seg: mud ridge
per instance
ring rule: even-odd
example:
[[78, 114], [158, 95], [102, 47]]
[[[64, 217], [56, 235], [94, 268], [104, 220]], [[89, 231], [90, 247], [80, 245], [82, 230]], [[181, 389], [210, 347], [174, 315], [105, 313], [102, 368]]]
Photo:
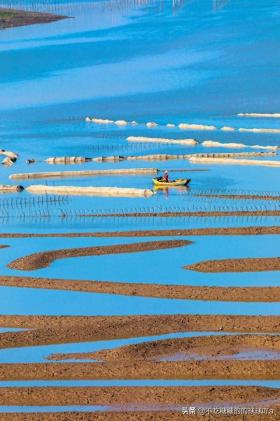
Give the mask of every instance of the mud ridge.
[[13, 269], [30, 271], [47, 267], [55, 260], [60, 259], [79, 257], [84, 256], [97, 256], [113, 254], [140, 252], [163, 249], [181, 247], [191, 244], [191, 242], [186, 240], [171, 240], [167, 241], [158, 241], [127, 244], [123, 244], [107, 246], [76, 248], [64, 249], [35, 253], [12, 261], [8, 266], [9, 268]]
[[52, 344], [95, 341], [158, 335], [179, 332], [216, 332], [259, 333], [279, 333], [280, 323], [280, 316], [243, 316], [221, 315], [193, 315], [180, 314], [176, 315], [161, 315], [153, 316], [147, 315], [129, 316], [47, 316], [27, 315], [23, 316], [11, 315], [0, 315], [0, 327], [12, 327], [30, 329], [23, 331], [0, 333], [0, 348], [12, 348]]
[[263, 235], [280, 234], [280, 226], [245, 226], [243, 227], [226, 227], [204, 228], [176, 229], [154, 230], [143, 230], [123, 231], [93, 232], [74, 232], [52, 233], [0, 233], [0, 238], [49, 238], [64, 237], [68, 238], [85, 237], [138, 237], [175, 236], [223, 235]]
[[231, 259], [215, 260], [203, 261], [192, 265], [184, 266], [185, 269], [193, 270], [195, 271], [209, 273], [234, 272], [249, 272], [272, 271], [276, 271], [280, 270], [280, 257], [275, 257], [273, 258], [249, 258]]
[[280, 287], [227, 287], [201, 286], [165, 284], [155, 284], [118, 282], [87, 280], [74, 280], [43, 278], [4, 276], [0, 276], [0, 285], [5, 286], [13, 286], [17, 287], [45, 289], [101, 293], [160, 298], [217, 301], [259, 302], [280, 302]]

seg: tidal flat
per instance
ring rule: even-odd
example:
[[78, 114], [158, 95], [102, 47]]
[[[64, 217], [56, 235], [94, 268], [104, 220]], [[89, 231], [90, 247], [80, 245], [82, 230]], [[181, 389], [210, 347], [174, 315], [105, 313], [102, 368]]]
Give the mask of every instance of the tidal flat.
[[[0, 6], [0, 35], [0, 144], [2, 160], [0, 175], [0, 420], [175, 420], [186, 417], [188, 408], [202, 408], [212, 421], [224, 418], [216, 410], [225, 411], [227, 420], [254, 420], [257, 416], [244, 413], [251, 407], [265, 419], [276, 421], [280, 414], [279, 329], [280, 274], [279, 267], [280, 193], [279, 189], [280, 99], [276, 87], [279, 83], [279, 2], [275, 0], [203, 0], [184, 1], [154, 0], [75, 0], [3, 1]], [[154, 182], [167, 170], [171, 180], [182, 181], [175, 187]], [[197, 411], [191, 419], [202, 419]], [[240, 407], [243, 414], [233, 414]]]

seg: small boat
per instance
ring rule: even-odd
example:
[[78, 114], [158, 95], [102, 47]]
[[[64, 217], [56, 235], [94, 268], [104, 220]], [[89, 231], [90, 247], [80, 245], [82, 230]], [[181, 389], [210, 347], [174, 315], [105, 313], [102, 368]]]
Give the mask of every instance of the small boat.
[[154, 178], [153, 181], [154, 185], [158, 187], [171, 187], [186, 186], [190, 183], [191, 179], [179, 179], [167, 182], [165, 180], [164, 182], [162, 178]]

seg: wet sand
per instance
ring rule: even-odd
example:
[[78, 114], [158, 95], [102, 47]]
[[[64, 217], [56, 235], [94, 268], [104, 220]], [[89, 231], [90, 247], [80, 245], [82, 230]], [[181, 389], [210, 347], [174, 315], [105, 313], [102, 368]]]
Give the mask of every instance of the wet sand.
[[194, 194], [194, 196], [199, 197], [216, 198], [233, 199], [244, 200], [242, 199], [255, 200], [263, 200], [274, 201], [278, 201], [280, 200], [280, 196], [264, 195], [259, 195], [253, 194], [255, 195], [243, 194], [210, 194], [196, 193], [198, 194]]
[[100, 218], [107, 217], [155, 217], [159, 218], [164, 217], [209, 217], [232, 216], [269, 216], [280, 216], [280, 210], [259, 210], [253, 211], [235, 210], [233, 211], [178, 211], [150, 212], [145, 212], [111, 213], [107, 213], [102, 214], [98, 213], [86, 214], [78, 214], [75, 216], [84, 217], [98, 217]]
[[186, 338], [179, 338], [146, 342], [124, 346], [114, 349], [104, 350], [96, 352], [76, 353], [63, 353], [50, 355], [48, 359], [54, 361], [60, 361], [78, 359], [89, 359], [101, 361], [136, 361], [140, 360], [147, 361], [164, 361], [160, 357], [167, 357], [166, 361], [175, 361], [194, 360], [198, 358], [213, 359], [228, 356], [233, 356], [244, 351], [249, 354], [253, 355], [255, 351], [261, 350], [263, 354], [273, 351], [279, 351], [280, 357], [280, 335], [246, 335], [228, 335], [210, 336]]
[[[101, 412], [94, 413], [70, 412], [62, 414], [41, 413], [39, 414], [1, 414], [1, 420], [6, 421], [109, 421], [156, 421], [177, 420], [179, 419], [186, 420], [186, 417], [191, 417], [191, 420], [198, 421], [205, 419], [212, 421], [221, 421], [223, 415], [219, 414], [211, 414], [211, 418], [207, 418], [203, 417], [199, 414], [188, 416], [190, 415], [183, 414], [181, 409], [175, 413], [174, 411], [166, 412], [162, 411], [158, 412], [130, 412], [125, 411], [120, 413], [112, 412]], [[243, 415], [227, 415], [225, 419], [229, 421], [256, 421], [256, 415], [246, 415], [246, 419]], [[279, 411], [275, 410], [272, 414], [265, 414], [265, 420], [274, 421], [279, 421]]]
[[[210, 404], [214, 402], [218, 405], [225, 404], [225, 402], [232, 404], [245, 404], [249, 402], [271, 400], [280, 401], [280, 389], [250, 386], [246, 387], [237, 386], [233, 387], [222, 386], [196, 387], [132, 387], [104, 387], [77, 387], [73, 388], [57, 387], [30, 387], [0, 388], [0, 404], [13, 405], [59, 405], [94, 405], [106, 405], [138, 403], [149, 404], [169, 404], [186, 406], [191, 404], [192, 406], [206, 404]], [[280, 404], [275, 403], [275, 406]]]
[[280, 226], [250, 226], [246, 227], [227, 227], [205, 228], [176, 229], [154, 230], [115, 231], [103, 232], [75, 232], [53, 233], [0, 233], [0, 238], [60, 238], [93, 237], [136, 237], [171, 236], [179, 236], [226, 235], [274, 235], [280, 234]]
[[149, 336], [188, 331], [213, 332], [260, 333], [279, 333], [280, 321], [280, 316], [253, 316], [211, 315], [189, 315], [185, 315], [131, 316], [110, 316], [106, 317], [100, 316], [89, 317], [83, 316], [15, 316], [0, 315], [0, 326], [22, 328], [31, 330], [12, 332], [0, 333], [0, 348], [13, 348], [25, 346], [30, 346], [65, 343], [82, 342]]
[[222, 359], [220, 360], [204, 360], [196, 361], [192, 360], [184, 361], [157, 361], [135, 360], [111, 361], [99, 363], [92, 362], [24, 363], [0, 364], [0, 381], [26, 380], [76, 380], [80, 379], [84, 380], [135, 379], [202, 379], [225, 379], [238, 380], [242, 379], [251, 380], [280, 380], [280, 365], [278, 360], [232, 360]]
[[28, 11], [12, 9], [8, 9], [0, 7], [0, 30], [2, 29], [11, 28], [19, 26], [23, 26], [42, 23], [48, 23], [67, 18], [64, 16], [60, 16], [47, 13], [32, 12]]
[[[92, 421], [99, 420], [121, 421], [125, 420], [132, 421], [154, 421], [163, 420], [161, 421], [171, 420], [186, 419], [187, 415], [182, 413], [182, 408], [178, 408], [176, 413], [173, 408], [169, 411], [160, 410], [159, 412], [152, 412], [151, 410], [143, 412], [138, 410], [132, 412], [127, 410], [120, 413], [110, 411], [93, 413], [77, 412], [67, 412], [63, 414], [57, 414], [45, 413], [28, 415], [28, 418], [20, 416], [8, 414], [2, 415], [4, 421], [16, 420], [23, 421], [78, 421]], [[265, 419], [270, 421], [279, 420], [279, 412], [275, 408], [274, 412], [268, 414]], [[229, 415], [225, 418], [230, 421], [244, 421], [245, 419], [243, 415]], [[221, 421], [221, 414], [211, 414], [211, 418], [207, 418], [207, 420], [216, 421]], [[248, 415], [246, 417], [246, 421], [256, 421], [256, 415]], [[201, 414], [194, 415], [191, 415], [191, 419], [197, 421], [202, 419]]]
[[276, 257], [274, 258], [247, 258], [233, 259], [215, 260], [203, 261], [199, 263], [191, 265], [185, 266], [183, 267], [186, 269], [192, 270], [200, 272], [210, 273], [231, 272], [249, 272], [272, 271], [280, 271], [280, 257]]
[[123, 244], [108, 246], [91, 247], [62, 249], [37, 253], [36, 253], [14, 260], [7, 266], [12, 269], [23, 270], [29, 271], [48, 267], [54, 260], [61, 259], [85, 256], [98, 256], [112, 254], [140, 252], [163, 249], [181, 247], [191, 244], [192, 242], [185, 240], [169, 240], [167, 241], [162, 241], [144, 242], [129, 244]]
[[87, 280], [72, 280], [45, 278], [22, 277], [6, 276], [0, 276], [0, 285], [5, 286], [10, 286], [58, 290], [90, 292], [112, 294], [161, 298], [200, 300], [223, 301], [256, 302], [280, 302], [280, 287], [213, 287], [185, 285], [174, 285], [134, 283]]

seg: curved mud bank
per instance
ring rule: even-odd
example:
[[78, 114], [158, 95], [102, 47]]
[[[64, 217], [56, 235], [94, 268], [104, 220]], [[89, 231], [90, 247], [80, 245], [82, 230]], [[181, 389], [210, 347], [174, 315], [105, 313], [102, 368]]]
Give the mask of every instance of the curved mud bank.
[[104, 237], [140, 237], [186, 236], [194, 236], [233, 235], [276, 235], [280, 234], [280, 226], [250, 226], [246, 227], [227, 227], [207, 228], [173, 229], [155, 230], [123, 231], [93, 232], [74, 232], [52, 233], [0, 233], [0, 238], [57, 238], [64, 237], [68, 238], [91, 237], [103, 238]]
[[62, 16], [46, 13], [33, 12], [21, 10], [4, 8], [0, 7], [0, 30], [3, 29], [29, 25], [36, 24], [48, 23], [67, 18], [66, 16]]
[[[73, 353], [63, 353], [53, 354], [48, 357], [49, 360], [58, 361], [88, 359], [96, 360], [101, 362], [114, 361], [136, 361], [140, 360], [147, 361], [173, 361], [206, 360], [210, 361], [227, 357], [234, 360], [241, 353], [247, 353], [248, 356], [253, 355], [258, 351], [269, 355], [275, 353], [279, 362], [280, 352], [280, 339], [279, 335], [227, 335], [223, 336], [210, 336], [149, 341], [132, 345], [122, 346], [117, 348], [95, 352]], [[260, 359], [256, 357], [250, 359]]]
[[53, 279], [49, 278], [16, 277], [10, 276], [2, 276], [0, 279], [0, 286], [11, 286], [29, 288], [36, 288], [43, 289], [101, 293], [110, 294], [147, 297], [194, 300], [217, 301], [259, 302], [280, 302], [280, 287], [217, 287], [178, 285], [171, 285], [117, 282], [103, 281]]
[[13, 348], [31, 346], [77, 342], [90, 342], [100, 340], [106, 340], [150, 336], [180, 332], [219, 332], [256, 333], [279, 333], [280, 316], [246, 316], [194, 315], [178, 314], [170, 316], [161, 315], [155, 316], [110, 316], [106, 317], [100, 316], [89, 317], [77, 316], [38, 316], [34, 315], [18, 316], [0, 316], [0, 322], [1, 326], [29, 329], [24, 331], [10, 332], [0, 335], [0, 348]]
[[52, 15], [54, 14], [46, 13], [32, 12], [24, 10], [11, 9], [7, 9], [0, 6], [0, 30], [3, 29], [14, 28], [18, 26], [34, 25], [40, 23], [48, 23], [67, 18], [66, 16]]
[[62, 362], [55, 363], [51, 362], [45, 363], [23, 363], [1, 364], [0, 369], [0, 380], [4, 381], [19, 380], [77, 380], [79, 379], [88, 380], [132, 379], [194, 379], [198, 380], [207, 379], [224, 379], [239, 380], [243, 379], [252, 380], [263, 379], [276, 380], [280, 378], [280, 370], [279, 361], [266, 360], [225, 360], [220, 360], [185, 361], [161, 362], [147, 361], [141, 360], [125, 361], [111, 361], [99, 363], [95, 362], [83, 363], [70, 362], [66, 363]]
[[235, 259], [213, 260], [205, 261], [195, 264], [183, 267], [186, 269], [208, 273], [233, 272], [249, 272], [272, 271], [280, 271], [280, 257], [276, 257], [274, 258], [245, 258]]
[[189, 245], [193, 242], [185, 240], [170, 240], [168, 241], [158, 241], [128, 244], [123, 244], [108, 246], [90, 247], [78, 248], [62, 249], [37, 253], [32, 254], [15, 260], [8, 265], [9, 268], [13, 269], [30, 271], [47, 267], [55, 260], [60, 259], [79, 257], [86, 256], [96, 256], [112, 254], [129, 253], [140, 252], [163, 249], [180, 247]]

